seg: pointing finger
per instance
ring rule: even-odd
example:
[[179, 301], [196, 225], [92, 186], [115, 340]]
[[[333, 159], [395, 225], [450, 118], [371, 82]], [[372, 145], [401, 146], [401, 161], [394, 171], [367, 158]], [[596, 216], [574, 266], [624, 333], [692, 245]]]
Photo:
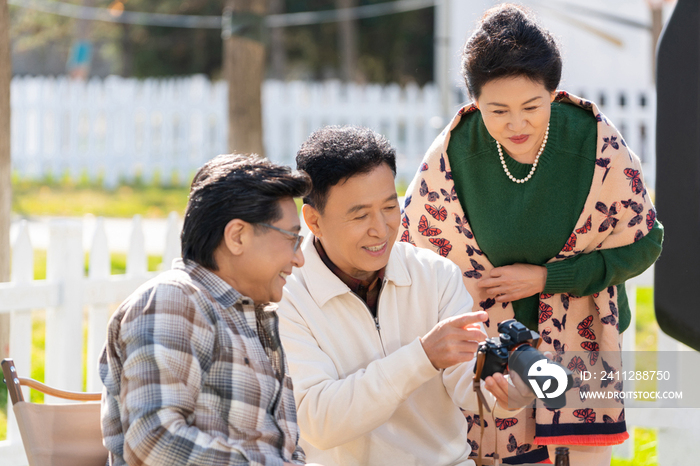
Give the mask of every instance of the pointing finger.
[[454, 327], [463, 328], [471, 324], [483, 322], [488, 319], [488, 314], [484, 311], [476, 311], [478, 312], [467, 313], [457, 316], [452, 317], [446, 320], [446, 324]]

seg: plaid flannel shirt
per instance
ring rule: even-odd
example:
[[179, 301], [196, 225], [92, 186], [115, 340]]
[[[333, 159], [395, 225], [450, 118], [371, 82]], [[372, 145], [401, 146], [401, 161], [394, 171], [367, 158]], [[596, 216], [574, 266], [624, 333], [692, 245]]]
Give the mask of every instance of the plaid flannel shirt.
[[[276, 305], [255, 308], [251, 299], [243, 296], [210, 271], [192, 262], [178, 260], [171, 271], [162, 274], [139, 289], [122, 304], [110, 321], [106, 346], [101, 354], [99, 372], [104, 385], [102, 408], [102, 427], [105, 446], [110, 452], [111, 465], [281, 465], [284, 461], [304, 464], [305, 456], [298, 444], [299, 437], [292, 384], [279, 338]], [[254, 329], [247, 323], [256, 322]]]

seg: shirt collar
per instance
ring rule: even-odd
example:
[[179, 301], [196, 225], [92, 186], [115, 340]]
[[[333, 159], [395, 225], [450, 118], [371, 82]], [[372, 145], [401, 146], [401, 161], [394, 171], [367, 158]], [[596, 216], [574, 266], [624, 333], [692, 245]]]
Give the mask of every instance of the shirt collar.
[[[220, 277], [208, 269], [197, 263], [190, 260], [177, 259], [173, 261], [172, 269], [181, 270], [203, 285], [203, 286], [222, 307], [227, 309], [237, 304], [254, 304], [252, 299], [241, 294]], [[254, 307], [267, 311], [273, 311], [277, 309], [276, 303], [266, 303]]]
[[343, 271], [331, 261], [318, 238], [314, 237], [313, 244], [322, 261], [338, 278], [350, 288], [350, 290], [358, 294], [361, 289], [368, 290], [384, 279], [386, 266], [379, 270], [375, 278], [371, 281], [358, 279], [351, 276]]
[[[331, 298], [350, 292], [349, 287], [325, 265], [313, 244], [315, 238], [313, 234], [309, 234], [304, 240], [301, 248], [305, 258], [305, 266], [294, 272], [303, 275], [309, 293], [319, 306], [324, 306]], [[404, 247], [415, 247], [402, 243], [394, 243], [389, 261], [385, 269], [384, 282], [392, 282], [396, 286], [410, 286], [412, 282], [404, 259], [405, 255], [400, 250]]]

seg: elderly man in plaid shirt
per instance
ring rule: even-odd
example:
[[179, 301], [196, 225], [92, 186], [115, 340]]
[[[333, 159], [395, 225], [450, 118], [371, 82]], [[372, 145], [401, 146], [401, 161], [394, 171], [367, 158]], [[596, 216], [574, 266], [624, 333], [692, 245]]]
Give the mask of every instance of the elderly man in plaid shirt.
[[291, 379], [279, 337], [276, 307], [288, 274], [305, 262], [299, 247], [302, 237], [294, 198], [307, 194], [310, 188], [309, 176], [252, 156], [225, 155], [214, 158], [200, 169], [193, 181], [182, 234], [182, 260], [175, 260], [173, 268], [139, 288], [121, 305], [110, 321], [107, 342], [100, 359], [100, 375], [104, 385], [102, 420], [104, 441], [111, 465], [269, 465], [304, 464], [305, 456], [300, 447]]

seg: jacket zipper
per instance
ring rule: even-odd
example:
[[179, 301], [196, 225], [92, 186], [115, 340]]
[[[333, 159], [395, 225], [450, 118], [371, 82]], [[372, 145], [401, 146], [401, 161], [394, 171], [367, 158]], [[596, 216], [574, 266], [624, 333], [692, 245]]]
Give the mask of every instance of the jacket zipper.
[[370, 316], [373, 320], [380, 340], [380, 344], [385, 357], [387, 356], [387, 354], [384, 346], [383, 341], [381, 334], [381, 328], [378, 320], [379, 304], [382, 292], [386, 283], [386, 279], [382, 282], [382, 286], [379, 292], [377, 299], [377, 309], [376, 316], [373, 316], [371, 310], [364, 300], [358, 296], [355, 292], [350, 291], [354, 295], [360, 300], [367, 310]]

